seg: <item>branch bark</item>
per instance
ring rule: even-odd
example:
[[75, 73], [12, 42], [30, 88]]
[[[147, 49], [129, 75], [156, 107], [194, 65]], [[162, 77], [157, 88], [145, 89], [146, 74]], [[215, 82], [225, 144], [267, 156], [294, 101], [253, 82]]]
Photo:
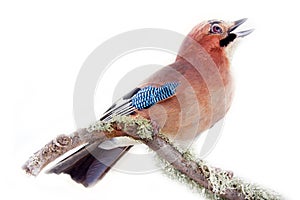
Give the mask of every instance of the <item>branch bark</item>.
[[218, 168], [212, 167], [206, 164], [202, 161], [198, 161], [187, 152], [183, 152], [178, 148], [165, 136], [159, 133], [159, 127], [147, 120], [141, 117], [134, 118], [126, 116], [115, 116], [111, 122], [107, 123], [99, 121], [92, 125], [86, 129], [81, 129], [68, 136], [59, 136], [46, 145], [32, 156], [25, 164], [22, 168], [28, 173], [35, 176], [49, 163], [68, 151], [80, 145], [98, 140], [103, 141], [109, 138], [121, 136], [128, 136], [141, 141], [157, 153], [159, 157], [171, 165], [180, 176], [195, 184], [201, 188], [205, 188], [214, 198], [222, 198], [232, 200], [261, 199], [282, 199], [277, 193], [267, 190], [255, 185], [247, 183], [236, 177], [234, 177], [232, 172], [222, 170]]
[[56, 138], [52, 140], [41, 149], [33, 154], [26, 162], [22, 167], [26, 173], [30, 175], [37, 176], [41, 171], [45, 167], [51, 162], [67, 152], [81, 145], [89, 143], [98, 140], [99, 142], [114, 137], [125, 136], [123, 132], [117, 130], [107, 131], [109, 130], [103, 131], [88, 131], [88, 129], [78, 129], [78, 130], [68, 135], [60, 135], [56, 137]]

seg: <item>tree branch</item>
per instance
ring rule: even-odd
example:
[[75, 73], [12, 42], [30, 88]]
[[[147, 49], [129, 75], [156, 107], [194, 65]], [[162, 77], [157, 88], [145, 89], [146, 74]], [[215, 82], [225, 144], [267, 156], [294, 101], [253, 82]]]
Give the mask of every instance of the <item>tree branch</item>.
[[81, 145], [89, 143], [98, 140], [99, 142], [111, 138], [120, 136], [124, 136], [123, 132], [117, 130], [111, 129], [108, 126], [101, 131], [90, 131], [94, 127], [90, 126], [89, 128], [85, 129], [79, 129], [69, 135], [60, 135], [58, 136], [47, 144], [41, 149], [33, 154], [22, 167], [26, 172], [26, 173], [30, 175], [37, 176], [43, 168], [47, 166], [48, 164], [67, 152]]
[[232, 172], [209, 166], [204, 161], [198, 161], [188, 152], [184, 152], [178, 148], [165, 136], [159, 133], [159, 127], [145, 118], [139, 117], [133, 118], [129, 116], [116, 116], [108, 123], [98, 121], [86, 129], [81, 129], [73, 133], [69, 136], [59, 136], [33, 155], [25, 164], [23, 168], [28, 173], [35, 176], [49, 163], [66, 152], [80, 145], [91, 142], [96, 140], [103, 141], [109, 138], [121, 136], [129, 136], [137, 140], [140, 140], [156, 152], [159, 157], [164, 161], [166, 170], [170, 172], [178, 178], [183, 179], [197, 188], [204, 189], [209, 196], [214, 199], [218, 199], [222, 198], [232, 200], [263, 199], [273, 200], [282, 199], [279, 195], [274, 192], [264, 189], [254, 184], [247, 183], [236, 177], [234, 177]]

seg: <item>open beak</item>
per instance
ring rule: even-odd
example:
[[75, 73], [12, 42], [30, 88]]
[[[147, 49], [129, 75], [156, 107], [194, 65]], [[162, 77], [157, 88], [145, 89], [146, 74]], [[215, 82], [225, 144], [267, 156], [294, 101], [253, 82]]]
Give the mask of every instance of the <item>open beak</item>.
[[227, 32], [227, 36], [224, 38], [220, 40], [220, 46], [222, 47], [226, 47], [226, 46], [237, 38], [242, 37], [244, 37], [248, 35], [254, 31], [254, 29], [251, 29], [243, 31], [237, 32], [232, 32], [236, 29], [248, 19], [246, 18], [245, 18], [233, 22], [231, 28], [230, 26]]
[[247, 18], [244, 18], [233, 22], [233, 25], [229, 28], [228, 33], [229, 34], [235, 34], [237, 38], [238, 37], [244, 37], [248, 35], [254, 31], [254, 29], [251, 29], [243, 31], [237, 32], [232, 32], [247, 20]]

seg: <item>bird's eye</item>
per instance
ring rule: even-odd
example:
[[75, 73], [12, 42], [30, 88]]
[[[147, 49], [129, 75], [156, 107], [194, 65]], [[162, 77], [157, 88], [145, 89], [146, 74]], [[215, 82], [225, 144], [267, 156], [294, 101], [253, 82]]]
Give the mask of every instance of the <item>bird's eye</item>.
[[212, 24], [214, 25], [211, 25], [210, 32], [214, 34], [222, 34], [223, 32], [222, 27], [221, 29], [220, 25], [216, 24]]

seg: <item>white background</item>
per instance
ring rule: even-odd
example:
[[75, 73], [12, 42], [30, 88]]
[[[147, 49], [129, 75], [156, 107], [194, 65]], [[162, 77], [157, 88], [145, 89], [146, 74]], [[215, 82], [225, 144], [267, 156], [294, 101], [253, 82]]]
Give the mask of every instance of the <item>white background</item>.
[[[87, 189], [73, 182], [66, 176], [49, 175], [42, 173], [36, 178], [30, 178], [23, 173], [21, 166], [31, 154], [58, 134], [71, 132], [75, 127], [72, 110], [73, 92], [75, 81], [82, 64], [86, 58], [97, 46], [114, 35], [137, 28], [164, 28], [184, 34], [188, 33], [192, 27], [203, 20], [216, 18], [227, 20], [235, 20], [245, 17], [250, 18], [243, 28], [256, 28], [255, 32], [247, 37], [237, 49], [232, 62], [236, 83], [236, 92], [233, 105], [227, 116], [221, 139], [216, 147], [207, 159], [211, 163], [222, 168], [232, 170], [238, 175], [271, 188], [283, 194], [289, 199], [298, 199], [299, 188], [299, 123], [300, 103], [299, 89], [300, 85], [299, 72], [299, 7], [295, 1], [241, 1], [164, 1], [109, 1], [105, 2], [95, 1], [53, 1], [47, 3], [40, 1], [0, 1], [0, 12], [1, 122], [1, 159], [2, 195], [7, 195], [11, 198], [42, 199], [70, 198], [74, 199], [115, 199], [119, 198], [130, 199], [200, 199], [199, 195], [192, 192], [186, 187], [164, 176], [160, 172], [140, 175], [125, 174], [113, 171], [94, 187]], [[103, 95], [101, 102], [97, 99], [97, 115], [105, 110], [111, 100], [111, 95]], [[157, 64], [169, 64], [158, 61], [153, 60]]]

